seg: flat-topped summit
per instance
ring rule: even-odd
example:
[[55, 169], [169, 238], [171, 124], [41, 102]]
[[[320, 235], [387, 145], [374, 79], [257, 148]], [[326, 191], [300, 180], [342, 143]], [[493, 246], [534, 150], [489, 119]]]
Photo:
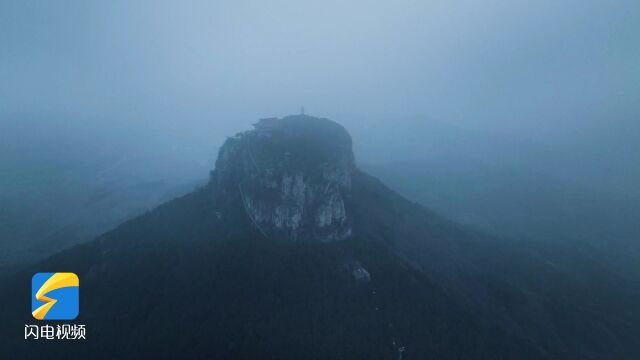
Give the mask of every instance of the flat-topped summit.
[[252, 130], [240, 133], [228, 139], [220, 150], [212, 180], [220, 191], [228, 195], [238, 193], [248, 216], [259, 230], [269, 237], [282, 237], [297, 240], [311, 240], [330, 241], [344, 239], [352, 233], [349, 205], [352, 179], [352, 174], [355, 169], [351, 138], [344, 128], [331, 120], [304, 115], [298, 115], [281, 118], [265, 118], [258, 121]]

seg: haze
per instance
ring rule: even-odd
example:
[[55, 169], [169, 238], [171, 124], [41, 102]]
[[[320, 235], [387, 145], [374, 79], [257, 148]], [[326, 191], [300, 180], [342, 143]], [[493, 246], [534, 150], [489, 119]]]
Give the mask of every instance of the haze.
[[585, 122], [611, 122], [637, 116], [640, 85], [639, 4], [635, 1], [553, 1], [521, 2], [491, 1], [323, 1], [311, 2], [289, 1], [181, 1], [37, 2], [33, 1], [5, 2], [0, 6], [2, 102], [4, 115], [29, 113], [44, 117], [53, 112], [92, 121], [137, 122], [161, 132], [182, 129], [190, 135], [204, 131], [231, 133], [259, 117], [292, 113], [304, 105], [309, 112], [341, 121], [354, 131], [362, 131], [373, 120], [400, 121], [408, 118], [427, 117], [471, 127], [534, 136], [585, 127]]
[[[524, 2], [491, 0], [435, 1], [388, 1], [55, 1], [4, 1], [0, 6], [0, 140], [2, 181], [0, 194], [22, 205], [27, 193], [38, 209], [48, 193], [69, 200], [48, 176], [52, 176], [42, 162], [66, 169], [81, 164], [84, 184], [90, 189], [110, 172], [114, 183], [123, 184], [125, 175], [132, 179], [127, 187], [140, 181], [171, 181], [190, 184], [205, 179], [225, 138], [250, 127], [258, 118], [298, 113], [304, 105], [307, 114], [330, 118], [344, 125], [353, 136], [358, 162], [403, 194], [457, 220], [516, 236], [521, 233], [504, 230], [502, 222], [512, 205], [523, 212], [518, 219], [556, 219], [570, 233], [604, 214], [618, 221], [640, 194], [639, 96], [640, 92], [640, 2], [632, 1], [569, 0]], [[629, 225], [609, 221], [596, 225], [604, 235]], [[523, 224], [509, 220], [507, 228], [540, 229], [539, 222]], [[134, 212], [119, 211], [109, 226]], [[157, 199], [135, 207], [136, 211], [158, 203]], [[635, 229], [618, 236], [636, 239]], [[492, 202], [491, 211], [473, 206]], [[511, 189], [524, 197], [520, 200], [504, 189]], [[61, 188], [79, 179], [76, 173]], [[37, 159], [32, 167], [24, 165], [32, 158]], [[84, 215], [81, 201], [76, 209]]]

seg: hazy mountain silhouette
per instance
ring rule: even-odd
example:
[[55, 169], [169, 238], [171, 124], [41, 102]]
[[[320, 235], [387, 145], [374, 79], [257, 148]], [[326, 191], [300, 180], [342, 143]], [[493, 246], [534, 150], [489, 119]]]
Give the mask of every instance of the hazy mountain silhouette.
[[70, 246], [90, 240], [141, 213], [173, 198], [193, 190], [207, 169], [200, 170], [196, 161], [189, 163], [179, 159], [169, 151], [149, 151], [148, 146], [134, 146], [132, 139], [123, 139], [113, 134], [113, 130], [92, 127], [80, 122], [66, 121], [64, 117], [36, 121], [20, 117], [4, 117], [0, 122], [0, 232], [0, 272], [40, 260]]
[[[408, 201], [355, 166], [349, 135], [341, 126], [329, 120], [305, 116], [292, 116], [281, 119], [265, 119], [255, 128], [226, 140], [208, 184], [194, 192], [169, 202], [112, 230], [94, 241], [72, 248], [3, 281], [0, 334], [4, 337], [1, 358], [154, 358], [385, 359], [591, 359], [631, 359], [640, 356], [636, 340], [640, 334], [640, 292], [636, 288], [598, 264], [555, 260], [566, 255], [484, 234], [444, 219], [424, 207]], [[22, 331], [24, 324], [34, 323], [29, 311], [30, 278], [36, 271], [74, 271], [80, 278], [81, 309], [77, 323], [87, 324], [87, 341], [66, 343], [24, 341]]]

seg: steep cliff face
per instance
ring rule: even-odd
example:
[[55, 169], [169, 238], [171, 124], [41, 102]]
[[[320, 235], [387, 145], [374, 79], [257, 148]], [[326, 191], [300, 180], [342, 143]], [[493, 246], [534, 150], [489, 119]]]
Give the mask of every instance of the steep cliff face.
[[299, 240], [315, 240], [325, 242], [344, 239], [352, 234], [351, 199], [352, 175], [355, 169], [351, 138], [343, 127], [330, 120], [301, 115], [286, 117], [282, 119], [266, 119], [256, 124], [255, 129], [241, 133], [227, 140], [221, 148], [211, 180], [221, 195], [233, 195], [239, 193], [247, 214], [256, 227], [266, 236]]

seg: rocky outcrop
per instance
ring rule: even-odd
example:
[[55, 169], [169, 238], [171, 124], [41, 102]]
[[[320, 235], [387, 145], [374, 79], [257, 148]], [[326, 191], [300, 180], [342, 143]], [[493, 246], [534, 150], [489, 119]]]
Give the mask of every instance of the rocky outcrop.
[[352, 233], [352, 222], [350, 214], [352, 175], [355, 169], [351, 138], [343, 127], [330, 120], [301, 115], [258, 122], [254, 130], [243, 132], [227, 140], [220, 150], [211, 181], [222, 195], [239, 194], [246, 212], [253, 223], [265, 236], [301, 240], [334, 241], [348, 238]]

